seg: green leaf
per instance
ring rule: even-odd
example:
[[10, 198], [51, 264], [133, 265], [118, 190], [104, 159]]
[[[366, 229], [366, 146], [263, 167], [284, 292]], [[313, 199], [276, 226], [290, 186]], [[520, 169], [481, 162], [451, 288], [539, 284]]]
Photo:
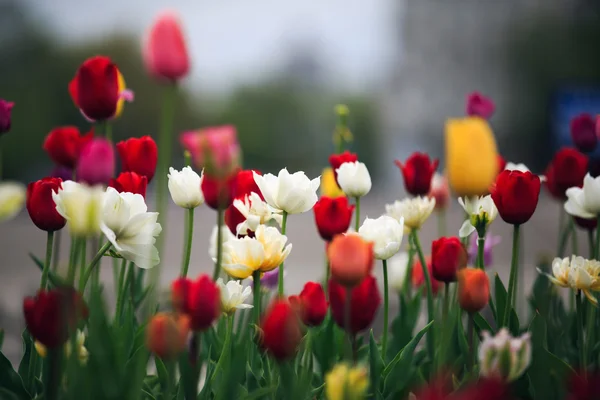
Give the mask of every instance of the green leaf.
[[[50, 283], [54, 286], [63, 286], [67, 284], [66, 281], [52, 271], [50, 271], [52, 270], [48, 271], [48, 278]], [[44, 263], [32, 253], [29, 253], [30, 258], [31, 258], [40, 270], [41, 271], [43, 271], [44, 267]]]
[[504, 314], [506, 306], [507, 291], [500, 277], [496, 273], [495, 278], [494, 285], [496, 312], [497, 316], [496, 317], [496, 326], [501, 327], [504, 319]]
[[31, 353], [36, 351], [33, 348], [33, 341], [26, 328], [22, 333], [22, 340], [24, 352], [20, 363], [18, 369], [18, 373], [21, 377], [25, 385], [30, 390], [28, 391], [33, 392], [33, 372], [35, 371], [30, 371], [30, 364], [33, 356], [33, 362], [36, 363], [39, 357], [37, 353], [33, 354]]
[[0, 398], [4, 400], [19, 400], [19, 398], [17, 394], [9, 390], [4, 388], [0, 388]]
[[371, 329], [369, 337], [369, 352], [370, 372], [371, 388], [374, 393], [379, 393], [379, 382], [384, 365], [383, 358], [382, 360], [381, 355], [373, 334], [373, 330]]
[[277, 390], [277, 386], [272, 386], [270, 387], [265, 387], [257, 389], [250, 393], [243, 399], [247, 400], [255, 400], [267, 398], [269, 395], [273, 394]]
[[492, 334], [496, 333], [495, 332], [489, 324], [487, 320], [479, 313], [473, 315], [473, 317], [475, 325], [475, 328], [478, 334], [481, 334], [482, 331], [487, 331], [491, 333]]
[[31, 399], [31, 397], [27, 391], [20, 376], [14, 370], [10, 362], [3, 353], [0, 353], [0, 387], [8, 391], [13, 393], [20, 399]]
[[169, 376], [168, 371], [164, 363], [160, 358], [155, 356], [154, 358], [157, 374], [159, 379], [159, 383], [162, 391], [166, 391], [169, 384]]
[[470, 349], [469, 351], [469, 347], [461, 316], [462, 316], [459, 311], [457, 321], [457, 329], [456, 331], [459, 350], [464, 360], [468, 360]]

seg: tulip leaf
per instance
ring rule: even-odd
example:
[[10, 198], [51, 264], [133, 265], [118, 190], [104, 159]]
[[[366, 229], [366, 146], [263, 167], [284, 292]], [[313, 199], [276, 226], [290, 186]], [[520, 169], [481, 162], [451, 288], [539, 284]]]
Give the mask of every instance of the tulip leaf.
[[[60, 286], [64, 286], [66, 285], [66, 281], [52, 271], [48, 271], [48, 278], [50, 283], [55, 287]], [[32, 253], [29, 253], [30, 258], [31, 258], [40, 270], [41, 271], [43, 271], [44, 267], [44, 263], [37, 257]]]
[[265, 387], [257, 389], [250, 393], [246, 396], [243, 398], [246, 400], [255, 400], [267, 398], [268, 396], [272, 394], [277, 390], [277, 386], [271, 386], [269, 387]]
[[166, 392], [169, 382], [169, 375], [166, 367], [164, 363], [159, 357], [155, 356], [154, 359], [157, 373], [159, 380], [160, 387], [162, 392]]
[[381, 376], [381, 371], [383, 370], [384, 364], [383, 360], [373, 334], [373, 330], [371, 329], [369, 337], [369, 354], [371, 387], [373, 393], [379, 393], [379, 380]]
[[469, 349], [468, 341], [464, 329], [462, 317], [462, 313], [458, 311], [457, 320], [457, 329], [456, 331], [458, 344], [460, 352], [464, 360], [468, 360], [470, 350]]
[[504, 318], [504, 314], [506, 306], [507, 291], [503, 283], [498, 274], [496, 274], [495, 277], [494, 285], [496, 312], [496, 326], [501, 327], [503, 323]]
[[22, 379], [13, 368], [10, 362], [3, 353], [0, 353], [0, 387], [7, 391], [15, 394], [18, 399], [30, 399], [32, 398], [27, 391], [25, 387]]
[[489, 333], [494, 334], [495, 332], [489, 324], [487, 320], [479, 313], [477, 313], [473, 315], [473, 319], [475, 324], [475, 329], [477, 330], [478, 334], [481, 334], [481, 332], [486, 331], [491, 332]]

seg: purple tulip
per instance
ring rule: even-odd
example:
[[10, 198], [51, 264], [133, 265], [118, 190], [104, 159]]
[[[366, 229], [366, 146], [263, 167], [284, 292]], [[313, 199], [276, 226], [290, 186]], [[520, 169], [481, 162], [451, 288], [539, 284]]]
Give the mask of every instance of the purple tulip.
[[485, 119], [489, 119], [493, 114], [495, 110], [495, 105], [493, 101], [489, 98], [484, 96], [478, 92], [473, 92], [467, 96], [466, 113], [469, 116], [478, 116]]
[[64, 181], [71, 180], [73, 180], [73, 171], [69, 168], [62, 166], [55, 166], [55, 167], [51, 172], [50, 176], [53, 177], [60, 178]]
[[[501, 242], [501, 237], [490, 234], [492, 233], [487, 233], [485, 238], [484, 251], [484, 262], [485, 266], [490, 266], [492, 263], [492, 248]], [[469, 265], [475, 265], [477, 260], [478, 248], [478, 240], [471, 240], [468, 253], [469, 257]]]
[[277, 288], [278, 284], [278, 280], [279, 268], [277, 268], [273, 270], [265, 273], [261, 279], [261, 287], [263, 287], [266, 289], [272, 290]]
[[11, 125], [11, 111], [15, 103], [6, 101], [7, 100], [0, 99], [0, 134], [6, 133], [10, 131]]
[[91, 185], [102, 184], [108, 184], [110, 179], [114, 176], [115, 168], [115, 159], [114, 150], [111, 143], [107, 140], [102, 138], [96, 138], [85, 145], [80, 154], [76, 169], [77, 180]]

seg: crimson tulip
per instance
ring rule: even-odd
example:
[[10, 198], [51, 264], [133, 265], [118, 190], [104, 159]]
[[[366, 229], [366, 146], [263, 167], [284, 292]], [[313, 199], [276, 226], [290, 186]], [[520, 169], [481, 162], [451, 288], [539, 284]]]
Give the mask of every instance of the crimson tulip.
[[10, 131], [11, 125], [11, 112], [13, 108], [15, 103], [7, 101], [3, 99], [0, 99], [0, 134], [6, 133]]
[[318, 231], [323, 240], [327, 241], [331, 241], [334, 236], [346, 232], [350, 225], [355, 205], [350, 205], [346, 197], [341, 197], [333, 198], [322, 196], [315, 204], [313, 208], [316, 223]]
[[492, 198], [502, 219], [509, 224], [518, 225], [525, 223], [531, 218], [537, 206], [541, 183], [538, 176], [528, 171], [524, 172], [513, 170], [504, 170], [498, 176], [494, 187], [491, 192]]
[[475, 313], [480, 311], [488, 304], [489, 298], [489, 280], [484, 270], [472, 268], [464, 268], [457, 273], [458, 281], [458, 301], [461, 308], [470, 313]]
[[432, 242], [432, 254], [431, 259], [432, 271], [432, 275], [435, 280], [448, 283], [456, 281], [456, 274], [458, 270], [466, 266], [468, 257], [467, 252], [465, 248], [458, 237], [442, 237]]
[[598, 142], [598, 138], [596, 134], [596, 122], [590, 114], [582, 113], [573, 118], [570, 122], [570, 132], [573, 142], [578, 149], [583, 152], [586, 153], [592, 152], [597, 146]]
[[[381, 302], [381, 298], [375, 277], [369, 275], [357, 286], [351, 289], [350, 320], [350, 329], [351, 333], [355, 334], [368, 328], [372, 323]], [[343, 329], [347, 329], [346, 322], [346, 299], [348, 289], [334, 279], [330, 279], [328, 288], [331, 311], [333, 318], [337, 325]]]
[[500, 155], [498, 155], [498, 173], [499, 173], [505, 170], [507, 163], [505, 159]]
[[152, 26], [144, 43], [143, 50], [143, 58], [145, 66], [149, 73], [155, 77], [172, 81], [176, 81], [186, 76], [189, 71], [190, 62], [185, 39], [181, 27], [179, 19], [176, 15], [171, 12], [163, 12], [157, 18]]
[[353, 287], [359, 285], [371, 272], [373, 268], [374, 256], [373, 243], [365, 241], [358, 234], [336, 235], [327, 247], [327, 256], [329, 260], [332, 279], [347, 287]]
[[113, 147], [110, 141], [102, 138], [96, 138], [89, 142], [81, 149], [81, 153], [77, 162], [76, 171], [77, 180], [92, 185], [103, 184], [107, 184], [114, 175], [115, 169], [115, 159]]
[[134, 172], [141, 176], [145, 176], [150, 184], [155, 173], [158, 157], [158, 148], [155, 141], [149, 136], [145, 136], [138, 138], [130, 138], [115, 144], [120, 157], [122, 165], [123, 172]]
[[573, 148], [564, 147], [555, 154], [547, 169], [545, 174], [546, 178], [546, 187], [553, 197], [563, 202], [566, 198], [565, 192], [569, 187], [582, 187], [584, 178], [588, 170], [588, 157], [580, 152]]
[[193, 331], [202, 331], [210, 327], [214, 321], [218, 318], [221, 312], [221, 307], [220, 292], [219, 288], [208, 275], [204, 274], [198, 277], [195, 281], [185, 278], [180, 278], [172, 283], [172, 302], [175, 309], [179, 312], [187, 315], [190, 319], [190, 326]]
[[[264, 200], [264, 196], [258, 186], [255, 182], [253, 173], [260, 175], [262, 174], [256, 170], [240, 170], [237, 174], [232, 189], [232, 199], [238, 199], [242, 200], [253, 192], [258, 194], [261, 199]], [[230, 230], [232, 234], [237, 235], [237, 226], [245, 221], [246, 217], [232, 204], [226, 208], [224, 215], [224, 221]], [[254, 237], [254, 233], [249, 230], [244, 234], [250, 237]]]
[[473, 92], [467, 96], [466, 109], [466, 114], [469, 116], [478, 116], [485, 119], [489, 119], [493, 114], [495, 110], [495, 105], [493, 101], [489, 98], [484, 96], [478, 92]]
[[320, 283], [313, 282], [307, 282], [303, 289], [297, 297], [299, 315], [304, 324], [308, 326], [319, 326], [323, 321], [327, 313], [328, 303], [323, 289]]
[[[421, 262], [417, 259], [413, 263], [411, 279], [412, 286], [417, 289], [422, 288], [425, 293], [427, 291], [425, 278]], [[429, 256], [425, 258], [431, 281], [432, 290], [432, 294], [435, 295], [437, 294], [441, 287], [441, 282], [433, 278], [432, 258]]]
[[52, 198], [52, 194], [62, 188], [62, 179], [58, 178], [48, 177], [28, 184], [27, 191], [27, 199], [26, 204], [27, 210], [32, 221], [39, 229], [50, 232], [62, 229], [65, 225], [66, 221], [56, 210], [56, 206]]
[[276, 299], [268, 308], [262, 320], [260, 327], [262, 331], [261, 346], [276, 359], [281, 361], [293, 358], [295, 355], [302, 338], [299, 320], [293, 308], [289, 302], [283, 299]]
[[414, 152], [407, 160], [404, 164], [398, 160], [394, 161], [395, 165], [401, 170], [404, 180], [406, 191], [413, 196], [422, 196], [427, 194], [430, 190], [432, 179], [439, 162], [437, 159], [431, 160], [428, 154], [424, 153]]
[[237, 177], [237, 171], [234, 171], [232, 174], [224, 178], [219, 178], [204, 174], [201, 185], [201, 189], [203, 193], [206, 205], [215, 210], [221, 209], [225, 209], [231, 205], [233, 201], [233, 195]]
[[141, 176], [134, 172], [122, 172], [115, 180], [114, 178], [110, 180], [109, 186], [115, 188], [119, 192], [128, 192], [142, 195], [144, 198], [146, 195], [147, 185], [148, 181], [146, 176]]
[[52, 161], [59, 165], [70, 169], [74, 169], [77, 163], [81, 151], [94, 137], [93, 129], [86, 134], [82, 135], [77, 127], [73, 126], [65, 126], [53, 129], [46, 137], [44, 141], [43, 148], [48, 154]]
[[[329, 162], [334, 173], [335, 179], [337, 184], [337, 170], [343, 163], [350, 162], [357, 162], [358, 158], [357, 154], [349, 152], [347, 150], [340, 154], [332, 154], [329, 158]], [[339, 182], [338, 185], [339, 187]]]

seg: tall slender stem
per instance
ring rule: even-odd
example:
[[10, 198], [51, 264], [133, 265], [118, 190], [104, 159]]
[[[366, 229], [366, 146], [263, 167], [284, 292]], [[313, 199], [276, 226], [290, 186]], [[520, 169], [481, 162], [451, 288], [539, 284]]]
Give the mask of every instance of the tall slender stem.
[[354, 356], [353, 357], [354, 351], [354, 334], [352, 331], [351, 314], [352, 316], [352, 288], [346, 288], [346, 292], [344, 308], [344, 324], [346, 333], [348, 338], [349, 344], [348, 360], [353, 360]]
[[91, 261], [87, 267], [82, 273], [84, 273], [84, 277], [80, 282], [80, 291], [83, 292], [92, 273], [95, 267], [99, 262], [103, 255], [109, 250], [111, 246], [111, 242], [107, 241], [98, 252]]
[[[82, 279], [84, 272], [86, 264], [87, 250], [87, 239], [83, 238], [85, 239], [81, 239], [80, 246], [80, 251], [79, 249], [80, 255], [79, 266], [80, 280]], [[92, 282], [94, 283], [94, 278], [92, 278]]]
[[260, 302], [261, 298], [260, 287], [260, 271], [254, 271], [252, 275], [253, 277], [253, 293], [254, 323], [259, 326], [260, 321], [260, 317], [261, 307]]
[[[284, 263], [282, 262], [279, 267], [278, 274], [278, 296], [283, 298], [284, 294]], [[283, 211], [282, 220], [281, 231], [282, 235], [286, 235], [287, 219], [288, 213], [285, 211]]]
[[52, 259], [52, 269], [55, 271], [58, 267], [59, 262], [60, 258], [60, 248], [61, 244], [62, 230], [60, 230], [56, 232], [55, 231], [54, 236], [53, 245], [54, 247]]
[[564, 256], [565, 251], [569, 237], [572, 233], [572, 229], [573, 221], [571, 218], [567, 223], [562, 225], [561, 232], [559, 239], [558, 249], [557, 256], [561, 258]]
[[[190, 262], [192, 245], [193, 234], [194, 224], [194, 208], [191, 208], [186, 211], [186, 222], [185, 227], [186, 231], [185, 242], [184, 256], [182, 260], [181, 277], [186, 278], [188, 271]], [[220, 244], [220, 237], [219, 242]]]
[[388, 324], [389, 322], [388, 318], [389, 310], [389, 298], [388, 277], [387, 260], [383, 259], [382, 262], [383, 266], [384, 288], [384, 326], [382, 344], [382, 356], [385, 361], [387, 347], [388, 335], [389, 328]]
[[216, 256], [217, 258], [214, 269], [213, 276], [213, 281], [215, 281], [219, 278], [221, 269], [222, 259], [222, 249], [223, 245], [222, 241], [223, 217], [224, 210], [219, 206], [217, 213], [217, 252]]
[[450, 284], [449, 282], [445, 282], [444, 289], [443, 305], [442, 316], [442, 323], [444, 326], [447, 322], [449, 306], [449, 288]]
[[474, 340], [474, 323], [473, 314], [469, 313], [468, 316], [467, 334], [468, 338], [469, 352], [468, 371], [472, 373], [475, 363], [475, 356], [476, 352]]
[[581, 292], [581, 290], [577, 290], [576, 298], [577, 320], [577, 327], [579, 347], [580, 353], [580, 369], [585, 373], [587, 370], [587, 365], [586, 354], [584, 346], [583, 319], [583, 302]]
[[115, 282], [116, 286], [115, 288], [117, 295], [116, 312], [115, 317], [115, 321], [119, 321], [122, 313], [124, 293], [124, 283], [126, 268], [127, 260], [123, 258], [120, 268], [118, 278], [118, 282]]
[[112, 142], [112, 126], [107, 120], [105, 123], [105, 137], [107, 140]]
[[596, 255], [595, 245], [594, 236], [593, 230], [589, 229], [587, 229], [588, 244], [589, 248], [590, 259], [595, 259]]
[[40, 289], [45, 290], [47, 285], [48, 277], [49, 272], [52, 260], [53, 243], [54, 235], [54, 231], [50, 231], [47, 233], [46, 254], [45, 261], [41, 279]]
[[572, 254], [576, 254], [575, 255], [579, 254], [578, 247], [578, 241], [576, 227], [575, 229], [574, 217], [572, 217], [570, 223], [571, 234], [571, 238]]
[[519, 229], [520, 225], [516, 224], [514, 227], [513, 233], [512, 252], [511, 267], [510, 272], [508, 290], [505, 311], [503, 315], [503, 322], [502, 326], [508, 327], [509, 324], [511, 311], [513, 306], [512, 301], [514, 297], [514, 293], [518, 277], [517, 273], [519, 256]]
[[44, 373], [42, 374], [44, 389], [44, 400], [54, 400], [58, 399], [58, 395], [61, 384], [61, 364], [63, 353], [63, 348], [59, 346], [60, 347], [48, 349], [48, 353], [44, 365]]
[[67, 278], [67, 282], [72, 285], [74, 285], [76, 271], [77, 261], [77, 257], [79, 253], [80, 243], [80, 239], [74, 237], [71, 242], [71, 252], [70, 256], [68, 273]]
[[485, 269], [485, 261], [484, 257], [485, 247], [485, 236], [478, 238], [478, 246], [477, 263], [477, 267], [481, 269]]
[[408, 240], [408, 258], [407, 262], [406, 273], [403, 284], [403, 292], [406, 296], [407, 300], [408, 299], [412, 298], [412, 288], [411, 281], [413, 265], [415, 254], [415, 249], [412, 238], [412, 235], [409, 235]]
[[356, 204], [355, 211], [355, 231], [357, 232], [359, 231], [360, 223], [360, 197], [356, 197], [355, 200], [355, 206]]

